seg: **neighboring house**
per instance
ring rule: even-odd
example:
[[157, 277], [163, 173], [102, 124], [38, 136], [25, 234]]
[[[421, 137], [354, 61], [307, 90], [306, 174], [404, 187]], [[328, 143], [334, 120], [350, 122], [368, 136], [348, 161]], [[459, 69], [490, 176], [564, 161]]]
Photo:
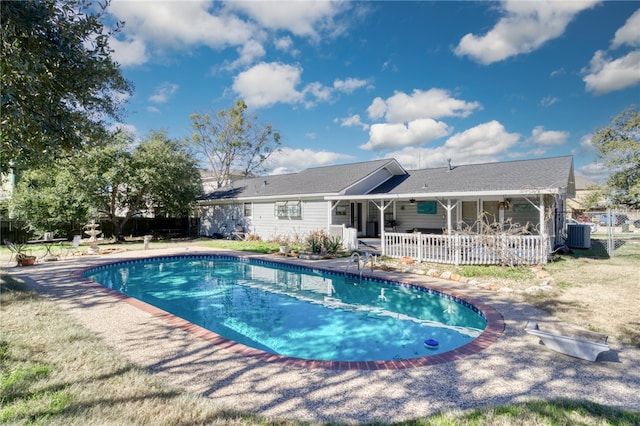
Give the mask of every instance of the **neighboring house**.
[[[200, 169], [200, 173], [202, 184], [203, 191], [205, 194], [215, 190], [219, 187], [218, 182], [217, 176], [215, 172], [208, 170]], [[228, 184], [236, 180], [243, 178], [243, 174], [239, 171], [233, 170], [227, 183]]]
[[[420, 234], [452, 238], [463, 227], [472, 227], [480, 220], [488, 220], [500, 226], [509, 222], [530, 225], [531, 234], [536, 235], [546, 254], [554, 247], [563, 243], [560, 231], [564, 228], [565, 200], [575, 194], [573, 160], [571, 156], [553, 158], [455, 166], [407, 171], [394, 159], [388, 159], [308, 169], [299, 173], [237, 180], [227, 187], [214, 190], [199, 199], [201, 236], [228, 236], [238, 230], [256, 235], [265, 240], [302, 237], [312, 231], [320, 229], [335, 233], [336, 227], [348, 228], [359, 237], [380, 237], [383, 254], [391, 255], [391, 246], [400, 246], [393, 238], [400, 235]], [[408, 256], [424, 260], [421, 247]], [[433, 238], [423, 245], [443, 244]], [[349, 234], [343, 231], [343, 237], [347, 240]]]
[[603, 210], [605, 203], [605, 199], [599, 200], [598, 205], [587, 208], [585, 202], [594, 191], [598, 189], [598, 184], [595, 182], [585, 177], [577, 175], [579, 176], [575, 176], [575, 197], [569, 198], [567, 201], [567, 209], [573, 218], [577, 219], [587, 211], [590, 210]]
[[12, 169], [7, 172], [0, 172], [0, 201], [11, 199], [15, 185], [15, 176]]

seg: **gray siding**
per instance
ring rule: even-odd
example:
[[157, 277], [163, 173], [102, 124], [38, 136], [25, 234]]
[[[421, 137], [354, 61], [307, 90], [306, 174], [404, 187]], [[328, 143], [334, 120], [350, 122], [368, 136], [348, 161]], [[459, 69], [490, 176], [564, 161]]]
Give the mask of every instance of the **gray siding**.
[[[418, 214], [417, 207], [417, 203], [413, 204], [406, 202], [398, 202], [396, 206], [396, 210], [397, 232], [404, 232], [409, 231], [415, 228], [424, 228], [441, 230], [447, 228], [447, 214], [445, 209], [437, 202], [436, 213], [434, 214]], [[455, 227], [455, 211], [452, 217], [452, 221]]]
[[[280, 238], [287, 238], [292, 239], [303, 238], [312, 231], [321, 229], [326, 231], [328, 222], [328, 202], [323, 200], [316, 201], [301, 201], [302, 216], [298, 218], [278, 218], [275, 213], [275, 202], [258, 202], [252, 203], [252, 215], [244, 218], [244, 203], [201, 207], [200, 235], [207, 236], [212, 236], [217, 233], [227, 236], [238, 226], [242, 227], [245, 232], [256, 234], [263, 240], [268, 241]], [[346, 216], [337, 216], [344, 219]]]

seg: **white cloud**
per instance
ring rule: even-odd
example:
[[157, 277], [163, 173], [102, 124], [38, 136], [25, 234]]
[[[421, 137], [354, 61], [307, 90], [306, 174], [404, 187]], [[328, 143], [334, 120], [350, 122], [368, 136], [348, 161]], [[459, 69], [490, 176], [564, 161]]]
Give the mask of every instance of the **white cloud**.
[[444, 147], [454, 151], [462, 156], [477, 155], [481, 157], [493, 156], [505, 152], [516, 144], [520, 138], [520, 135], [516, 133], [508, 133], [504, 128], [502, 124], [494, 120], [479, 125], [454, 135], [446, 141]]
[[163, 82], [160, 86], [157, 87], [153, 95], [148, 98], [149, 101], [156, 103], [166, 103], [173, 94], [178, 90], [179, 86], [176, 84], [167, 82]]
[[370, 129], [368, 128], [371, 127], [367, 124], [362, 122], [359, 113], [354, 115], [346, 118], [340, 119], [340, 124], [342, 127], [346, 127], [359, 126], [364, 130]]
[[320, 33], [329, 34], [339, 31], [333, 18], [348, 7], [347, 3], [335, 1], [292, 1], [282, 4], [275, 3], [268, 1], [226, 1], [226, 6], [231, 9], [243, 12], [265, 28], [272, 30], [286, 30], [296, 35], [318, 38]]
[[247, 104], [251, 108], [258, 108], [272, 105], [278, 103], [296, 104], [302, 100], [302, 95], [295, 87], [300, 83], [301, 77], [302, 69], [295, 66], [278, 63], [265, 63], [263, 62], [237, 75], [234, 80], [233, 88]]
[[400, 147], [414, 145], [422, 145], [436, 139], [446, 136], [451, 132], [451, 128], [445, 123], [436, 119], [444, 117], [466, 117], [475, 110], [481, 108], [480, 104], [476, 102], [469, 102], [454, 98], [446, 90], [434, 88], [426, 91], [415, 89], [410, 95], [400, 91], [385, 100], [379, 97], [374, 98], [367, 110], [370, 119], [375, 120], [385, 119], [385, 123], [374, 123], [369, 128], [369, 141], [359, 147], [363, 149], [373, 150], [396, 149]]
[[516, 55], [535, 51], [548, 41], [561, 36], [570, 22], [579, 12], [593, 7], [598, 2], [594, 0], [584, 1], [523, 1], [514, 0], [502, 2], [501, 11], [504, 15], [491, 30], [484, 35], [477, 36], [470, 33], [465, 35], [455, 49], [455, 54], [459, 56], [467, 55], [476, 61], [486, 65], [503, 60]]
[[367, 85], [367, 81], [362, 79], [350, 78], [344, 79], [346, 80], [337, 79], [334, 81], [333, 86], [338, 91], [350, 94], [356, 90]]
[[533, 143], [537, 145], [548, 146], [556, 146], [565, 144], [569, 136], [569, 132], [563, 131], [546, 131], [543, 126], [537, 126], [532, 130], [532, 134], [530, 139]]
[[283, 51], [286, 52], [290, 51], [293, 45], [293, 42], [291, 38], [292, 37], [286, 36], [278, 38], [274, 39], [274, 44], [277, 50]]
[[297, 172], [312, 167], [324, 166], [333, 164], [339, 161], [344, 161], [353, 160], [352, 156], [339, 153], [324, 151], [315, 151], [311, 149], [298, 149], [284, 148], [279, 152], [275, 153], [268, 159], [269, 163], [268, 167], [272, 170], [271, 174], [280, 174]]
[[139, 65], [149, 61], [151, 54], [163, 54], [167, 49], [176, 50], [184, 50], [190, 47], [203, 45], [218, 49], [233, 46], [241, 46], [261, 32], [254, 24], [245, 21], [232, 14], [228, 14], [220, 7], [215, 8], [211, 1], [135, 1], [113, 0], [107, 10], [114, 18], [125, 22], [124, 29], [110, 42], [115, 51], [115, 58], [124, 66]]
[[[305, 99], [305, 106], [310, 107], [314, 105], [316, 101], [320, 101], [327, 102], [331, 100], [333, 92], [331, 88], [324, 86], [318, 82], [314, 82], [307, 85], [303, 90], [302, 94]], [[308, 99], [307, 95], [311, 95], [312, 99]]]
[[428, 118], [424, 118], [411, 121], [407, 124], [401, 123], [379, 123], [371, 125], [369, 129], [369, 141], [359, 147], [362, 149], [369, 150], [379, 150], [399, 148], [405, 146], [420, 145], [442, 137], [447, 135], [450, 131], [449, 127], [444, 123]]
[[375, 98], [367, 110], [371, 119], [378, 119], [384, 116], [387, 122], [392, 123], [399, 123], [426, 118], [431, 118], [435, 119], [445, 117], [466, 117], [481, 106], [478, 102], [468, 102], [453, 98], [446, 90], [434, 88], [426, 91], [416, 89], [409, 95], [402, 92], [397, 92], [386, 100], [379, 98]]
[[540, 105], [544, 107], [548, 107], [554, 104], [559, 102], [560, 100], [559, 98], [551, 96], [547, 96], [543, 98], [542, 98], [540, 102]]
[[390, 158], [394, 158], [407, 169], [419, 169], [441, 167], [446, 167], [450, 158], [452, 161], [452, 165], [470, 164], [500, 161], [501, 157], [497, 155], [487, 155], [480, 153], [476, 154], [469, 152], [462, 152], [443, 146], [433, 148], [417, 147], [406, 147], [400, 150], [389, 153], [385, 157]]
[[258, 59], [266, 55], [266, 52], [263, 46], [259, 41], [255, 40], [248, 40], [247, 42], [237, 49], [239, 55], [237, 59], [229, 64], [222, 68], [229, 70], [233, 70], [239, 67], [251, 65], [253, 63]]
[[635, 50], [618, 59], [609, 59], [605, 51], [597, 51], [592, 58], [589, 68], [584, 68], [582, 72], [586, 74], [583, 80], [585, 82], [586, 90], [598, 94], [603, 94], [618, 90], [626, 89], [640, 83], [640, 50]]
[[603, 163], [593, 162], [580, 167], [576, 170], [577, 174], [582, 175], [595, 182], [604, 182], [609, 176], [611, 171], [609, 168], [605, 167]]
[[[633, 50], [623, 56], [614, 59], [610, 57], [610, 53], [602, 50], [597, 50], [591, 60], [589, 66], [582, 69], [586, 90], [598, 94], [603, 94], [632, 87], [640, 82], [640, 50]], [[626, 45], [630, 47], [640, 47], [640, 8], [627, 19], [624, 25], [617, 30], [611, 44], [611, 50], [616, 49]]]
[[592, 142], [592, 134], [588, 134], [588, 135], [583, 136], [580, 141], [580, 152], [585, 153], [594, 153], [596, 150]]
[[386, 112], [387, 108], [386, 102], [380, 97], [376, 97], [372, 102], [370, 106], [366, 109], [370, 119], [375, 119], [383, 118]]
[[121, 41], [115, 38], [111, 38], [109, 42], [110, 47], [113, 49], [112, 58], [123, 67], [128, 67], [141, 65], [147, 62], [149, 58], [144, 41], [138, 37], [128, 37], [125, 41]]
[[251, 108], [267, 107], [277, 103], [296, 104], [301, 103], [308, 108], [319, 102], [330, 102], [337, 91], [349, 93], [361, 85], [361, 80], [350, 78], [343, 80], [337, 79], [334, 87], [325, 86], [318, 82], [312, 82], [301, 88], [298, 88], [302, 79], [302, 67], [274, 62], [270, 63], [262, 62], [238, 74], [234, 79], [233, 90], [243, 98]]
[[155, 114], [159, 114], [161, 112], [159, 108], [150, 105], [146, 107], [147, 112], [149, 112]]
[[626, 44], [632, 47], [640, 47], [640, 8], [635, 13], [631, 15], [622, 27], [617, 30], [611, 45], [612, 48], [616, 48]]
[[452, 158], [452, 164], [472, 164], [501, 161], [509, 149], [516, 145], [520, 139], [520, 135], [516, 133], [508, 133], [498, 121], [491, 121], [474, 127], [463, 132], [458, 133], [452, 136], [441, 146], [431, 148], [421, 147], [406, 147], [401, 150], [387, 154], [387, 157], [395, 158], [408, 169], [413, 169], [435, 167], [443, 167], [447, 165], [447, 160]]

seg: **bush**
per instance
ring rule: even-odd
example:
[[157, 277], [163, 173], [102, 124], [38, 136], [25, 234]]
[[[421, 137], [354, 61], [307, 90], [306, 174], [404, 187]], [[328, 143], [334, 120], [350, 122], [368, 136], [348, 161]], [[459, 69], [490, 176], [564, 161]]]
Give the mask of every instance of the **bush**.
[[322, 254], [323, 242], [325, 236], [323, 230], [318, 231], [312, 231], [307, 237], [305, 241], [305, 248], [313, 254]]
[[306, 238], [304, 243], [305, 249], [309, 251], [313, 254], [334, 254], [338, 252], [342, 244], [341, 237], [328, 235], [322, 230], [317, 230], [311, 232]]
[[328, 236], [324, 239], [323, 244], [328, 254], [333, 254], [337, 253], [340, 249], [342, 245], [342, 241], [341, 237], [340, 237], [336, 235], [332, 236]]

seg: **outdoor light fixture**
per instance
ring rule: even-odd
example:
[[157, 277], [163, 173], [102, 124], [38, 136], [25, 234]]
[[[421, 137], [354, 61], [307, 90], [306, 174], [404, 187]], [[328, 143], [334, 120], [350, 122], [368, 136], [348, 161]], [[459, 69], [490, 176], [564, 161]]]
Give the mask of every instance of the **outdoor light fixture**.
[[410, 204], [415, 204], [416, 200], [412, 198], [412, 199], [409, 200]]

